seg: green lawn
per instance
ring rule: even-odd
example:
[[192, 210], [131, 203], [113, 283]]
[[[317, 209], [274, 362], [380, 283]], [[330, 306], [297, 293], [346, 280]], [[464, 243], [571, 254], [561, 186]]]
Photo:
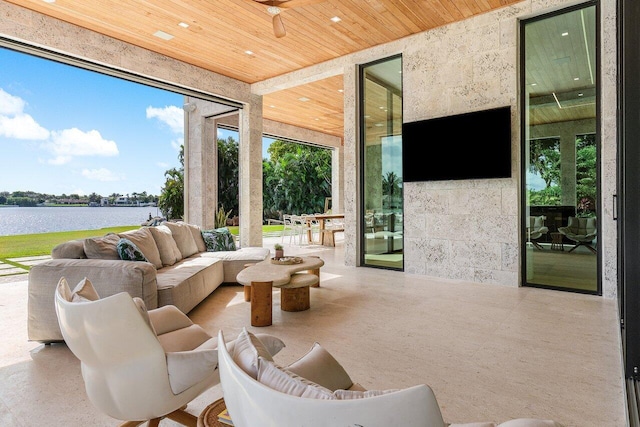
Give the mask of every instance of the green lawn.
[[0, 236], [0, 260], [4, 261], [7, 258], [13, 258], [31, 256], [47, 255], [51, 254], [51, 250], [58, 244], [71, 240], [102, 236], [109, 232], [119, 233], [125, 231], [139, 228], [139, 226], [121, 226], [123, 227], [102, 228], [104, 229], [60, 232], [17, 235], [5, 236]]
[[[123, 226], [102, 229], [48, 233], [18, 235], [6, 236], [0, 236], [0, 260], [3, 261], [8, 258], [14, 258], [30, 256], [49, 255], [55, 245], [71, 240], [80, 239], [91, 237], [102, 236], [109, 232], [118, 233], [133, 229], [140, 228], [137, 226]], [[282, 229], [283, 225], [265, 225], [263, 228], [263, 234], [268, 235], [278, 235]], [[238, 235], [239, 231], [239, 227], [228, 227], [232, 234]]]

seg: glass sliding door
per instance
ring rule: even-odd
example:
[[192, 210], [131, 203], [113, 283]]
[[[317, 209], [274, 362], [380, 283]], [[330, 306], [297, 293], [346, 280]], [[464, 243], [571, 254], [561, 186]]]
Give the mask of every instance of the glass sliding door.
[[523, 107], [522, 125], [523, 191], [523, 268], [525, 285], [600, 294], [598, 267], [598, 143], [599, 139], [597, 110], [598, 94], [597, 27], [596, 23], [597, 7], [595, 1], [522, 22], [521, 86]]
[[362, 169], [361, 182], [362, 193], [361, 210], [361, 265], [399, 270], [403, 270], [403, 211], [402, 176], [402, 58], [398, 56], [362, 66], [360, 70], [361, 97], [360, 102], [361, 148], [360, 152]]

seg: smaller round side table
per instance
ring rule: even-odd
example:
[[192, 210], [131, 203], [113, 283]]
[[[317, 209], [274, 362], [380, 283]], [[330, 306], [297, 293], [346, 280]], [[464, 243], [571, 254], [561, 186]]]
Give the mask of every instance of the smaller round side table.
[[197, 422], [197, 427], [227, 427], [227, 425], [219, 422], [218, 418], [218, 414], [222, 412], [226, 407], [223, 397], [209, 405], [205, 408], [199, 416]]

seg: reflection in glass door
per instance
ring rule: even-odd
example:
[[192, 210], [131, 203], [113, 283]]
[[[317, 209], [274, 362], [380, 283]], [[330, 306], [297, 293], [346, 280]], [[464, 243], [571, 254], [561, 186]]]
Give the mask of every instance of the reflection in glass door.
[[523, 240], [524, 285], [535, 286], [589, 293], [599, 293], [597, 242], [598, 192], [597, 182], [598, 158], [598, 131], [597, 102], [598, 98], [596, 4], [590, 3], [523, 22], [521, 29], [523, 44], [522, 48], [523, 138], [523, 180], [524, 190]]
[[402, 58], [398, 56], [362, 66], [360, 78], [361, 86], [360, 113], [361, 133], [362, 195], [361, 264], [376, 267], [403, 270], [403, 207], [402, 184]]

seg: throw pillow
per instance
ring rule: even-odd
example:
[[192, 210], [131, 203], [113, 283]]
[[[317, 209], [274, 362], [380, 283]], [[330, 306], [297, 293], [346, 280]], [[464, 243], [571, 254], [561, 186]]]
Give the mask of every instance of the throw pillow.
[[326, 350], [320, 344], [316, 342], [306, 354], [296, 361], [286, 367], [287, 370], [322, 386], [332, 391], [340, 389], [347, 390], [352, 387], [353, 382], [347, 373], [337, 360]]
[[201, 233], [206, 246], [206, 250], [210, 252], [221, 251], [235, 251], [236, 249], [234, 237], [227, 228], [217, 228], [219, 229], [203, 230]]
[[66, 279], [63, 275], [60, 279], [57, 286], [57, 290], [63, 299], [69, 302], [89, 302], [101, 299], [92, 284], [86, 277], [77, 284], [73, 291], [71, 291]]
[[128, 240], [136, 245], [145, 257], [147, 261], [154, 265], [157, 270], [163, 267], [163, 266], [157, 246], [153, 237], [148, 227], [142, 227], [138, 229], [120, 233], [119, 236]]
[[191, 256], [198, 252], [197, 246], [190, 230], [184, 223], [178, 223], [166, 221], [161, 224], [167, 226], [171, 231], [178, 248], [180, 250], [183, 259]]
[[399, 389], [382, 390], [370, 390], [364, 391], [350, 390], [346, 390], [338, 389], [333, 392], [333, 394], [337, 399], [341, 400], [345, 400], [366, 398], [378, 396], [394, 392], [399, 391]]
[[201, 228], [196, 225], [186, 223], [184, 224], [188, 227], [192, 234], [192, 236], [196, 244], [196, 245], [198, 252], [205, 252], [207, 249], [201, 233]]
[[243, 327], [243, 329], [234, 342], [232, 358], [237, 365], [244, 371], [253, 378], [257, 380], [258, 366], [258, 358], [262, 357], [268, 360], [273, 361], [272, 357], [267, 349], [257, 337]]
[[163, 225], [151, 227], [149, 229], [155, 241], [163, 266], [171, 266], [182, 259], [182, 255], [173, 237], [170, 229]]
[[99, 295], [88, 278], [85, 277], [77, 284], [73, 291], [73, 295], [72, 302], [80, 302], [95, 301], [100, 299]]
[[330, 390], [312, 382], [276, 365], [273, 362], [259, 356], [259, 367], [257, 376], [257, 380], [261, 383], [277, 391], [299, 397], [331, 400], [336, 398]]
[[116, 234], [110, 233], [102, 237], [90, 238], [84, 239], [83, 246], [86, 257], [90, 259], [103, 259], [120, 260], [116, 247], [120, 237]]
[[135, 261], [144, 261], [149, 262], [145, 256], [135, 244], [131, 241], [125, 238], [121, 238], [117, 245], [117, 251], [119, 255], [122, 260]]

